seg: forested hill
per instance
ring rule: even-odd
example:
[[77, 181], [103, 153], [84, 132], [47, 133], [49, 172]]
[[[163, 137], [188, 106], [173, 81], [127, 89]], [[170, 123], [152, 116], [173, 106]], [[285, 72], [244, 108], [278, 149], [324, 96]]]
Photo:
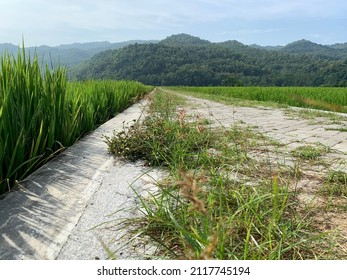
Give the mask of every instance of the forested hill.
[[[33, 58], [36, 54], [40, 62], [44, 65], [59, 65], [66, 66], [69, 68], [77, 65], [78, 64], [91, 58], [96, 54], [110, 49], [118, 49], [136, 43], [140, 43], [144, 44], [149, 43], [156, 42], [158, 41], [147, 41], [136, 40], [132, 41], [128, 41], [116, 43], [112, 43], [105, 41], [101, 42], [78, 43], [61, 45], [54, 47], [46, 46], [44, 45], [36, 47], [26, 47], [25, 49], [27, 54], [30, 54]], [[19, 49], [19, 47], [12, 44], [0, 44], [0, 58], [4, 52], [12, 54], [16, 57]]]
[[118, 50], [111, 50], [100, 53], [77, 67], [71, 73], [72, 77], [79, 79], [130, 79], [153, 85], [189, 85], [194, 86], [217, 85], [264, 85], [287, 86], [347, 86], [347, 44], [341, 44], [329, 46], [324, 46], [303, 40], [281, 47], [270, 50], [266, 48], [255, 46], [248, 46], [236, 41], [229, 41], [221, 43], [213, 43], [199, 38], [184, 34], [171, 36], [155, 44], [133, 44]]

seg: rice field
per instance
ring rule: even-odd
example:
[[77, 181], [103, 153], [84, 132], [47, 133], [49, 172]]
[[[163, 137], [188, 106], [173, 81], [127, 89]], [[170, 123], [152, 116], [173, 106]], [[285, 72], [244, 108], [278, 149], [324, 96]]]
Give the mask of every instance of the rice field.
[[347, 88], [343, 87], [338, 88], [326, 87], [173, 87], [170, 89], [174, 89], [202, 95], [216, 96], [237, 99], [270, 102], [274, 102], [286, 105], [299, 107], [319, 109], [338, 112], [347, 112]]
[[47, 66], [43, 69], [36, 57], [32, 59], [22, 51], [16, 57], [6, 54], [0, 58], [0, 194], [7, 192], [19, 180], [24, 178], [66, 147], [70, 146], [78, 139], [132, 104], [134, 100], [148, 92], [151, 88], [140, 83], [131, 81], [102, 81], [68, 82], [66, 68], [57, 68], [52, 70]]

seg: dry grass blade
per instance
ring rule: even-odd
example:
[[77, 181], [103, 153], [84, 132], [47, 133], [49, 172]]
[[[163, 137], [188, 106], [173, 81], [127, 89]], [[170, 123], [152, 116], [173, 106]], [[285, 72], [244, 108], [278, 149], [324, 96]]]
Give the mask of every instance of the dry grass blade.
[[196, 178], [193, 176], [183, 172], [182, 171], [180, 175], [182, 179], [182, 180], [177, 182], [176, 185], [180, 187], [180, 190], [184, 196], [186, 198], [192, 203], [192, 207], [194, 211], [200, 212], [207, 216], [208, 212], [205, 207], [205, 203], [197, 196], [202, 192], [202, 189], [198, 186], [198, 182]]

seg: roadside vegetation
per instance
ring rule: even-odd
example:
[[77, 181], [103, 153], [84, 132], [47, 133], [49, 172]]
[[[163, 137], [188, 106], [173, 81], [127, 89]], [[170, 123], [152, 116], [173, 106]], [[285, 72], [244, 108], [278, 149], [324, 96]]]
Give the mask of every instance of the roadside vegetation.
[[185, 92], [190, 95], [204, 98], [212, 100], [219, 100], [231, 104], [240, 104], [242, 102], [248, 101], [247, 106], [252, 105], [252, 100], [254, 105], [268, 105], [280, 107], [291, 106], [324, 110], [336, 112], [347, 112], [347, 88], [343, 87], [339, 88], [325, 87], [170, 87], [171, 90], [175, 90], [181, 93]]
[[[263, 259], [267, 260], [290, 259], [329, 259], [344, 258], [344, 252], [337, 249], [338, 240], [336, 231], [322, 231], [316, 218], [320, 211], [315, 206], [303, 203], [297, 182], [305, 175], [303, 171], [305, 164], [329, 151], [316, 148], [298, 149], [290, 160], [299, 159], [297, 163], [289, 166], [269, 161], [270, 155], [281, 148], [281, 144], [271, 140], [254, 129], [244, 125], [236, 124], [230, 127], [216, 127], [212, 125], [215, 120], [188, 114], [182, 98], [159, 90], [156, 94], [150, 96], [151, 100], [147, 118], [142, 122], [137, 121], [128, 129], [106, 138], [110, 152], [127, 160], [144, 160], [148, 166], [162, 166], [168, 170], [170, 176], [158, 183], [158, 193], [145, 198], [136, 193], [141, 201], [141, 210], [145, 216], [134, 219], [122, 221], [114, 225], [114, 228], [127, 226], [135, 236], [148, 238], [159, 247], [153, 258], [184, 259]], [[346, 190], [346, 175], [334, 172], [324, 179], [326, 188], [320, 190], [321, 196], [330, 197]], [[329, 191], [332, 184], [335, 191]]]
[[17, 180], [21, 180], [62, 150], [93, 129], [130, 105], [136, 99], [148, 92], [150, 88], [137, 82], [121, 81], [104, 81], [68, 82], [65, 68], [57, 68], [51, 71], [48, 66], [43, 70], [36, 56], [31, 60], [24, 51], [19, 51], [18, 56], [5, 55], [1, 57], [0, 65], [0, 194], [10, 190]]

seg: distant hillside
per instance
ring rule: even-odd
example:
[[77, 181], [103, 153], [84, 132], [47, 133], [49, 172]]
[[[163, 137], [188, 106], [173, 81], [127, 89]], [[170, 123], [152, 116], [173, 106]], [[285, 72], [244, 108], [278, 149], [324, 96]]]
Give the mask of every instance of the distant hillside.
[[[101, 42], [75, 43], [53, 47], [47, 46], [32, 47], [25, 49], [32, 55], [36, 52], [43, 65], [66, 65], [69, 69], [69, 76], [74, 79], [131, 79], [154, 85], [272, 85], [287, 86], [291, 85], [304, 86], [347, 86], [347, 43], [339, 43], [331, 45], [322, 45], [306, 40], [300, 40], [284, 46], [272, 46], [246, 45], [234, 40], [216, 43], [186, 34], [177, 34], [160, 41], [146, 41], [136, 40], [117, 43]], [[0, 44], [0, 55], [6, 51], [15, 55], [19, 48], [11, 44]]]
[[182, 33], [183, 34], [174, 35], [170, 36], [165, 39], [160, 41], [159, 43], [162, 45], [171, 46], [171, 47], [178, 46], [176, 47], [185, 46], [205, 46], [210, 44], [211, 43], [207, 40], [199, 39], [201, 38], [197, 37]]
[[347, 44], [338, 44], [330, 46], [328, 45], [323, 45], [311, 42], [312, 41], [304, 40], [300, 40], [295, 42], [294, 42], [287, 45], [280, 49], [279, 51], [294, 54], [306, 54], [313, 55], [322, 56], [340, 59], [347, 59]]
[[[300, 41], [275, 50], [271, 50], [244, 45], [236, 41], [229, 41], [221, 43], [215, 43], [185, 34], [179, 34], [168, 37], [157, 44], [140, 44], [130, 45], [118, 50], [111, 50], [100, 53], [72, 70], [71, 76], [77, 79], [131, 79], [140, 81], [146, 84], [159, 85], [190, 85], [194, 86], [213, 85], [243, 85], [312, 86], [347, 86], [347, 61], [343, 57], [341, 49], [323, 46], [307, 41]], [[321, 55], [328, 50], [331, 55]]]
[[[62, 45], [55, 47], [45, 46], [33, 47], [25, 48], [32, 56], [35, 52], [38, 56], [39, 60], [43, 62], [43, 64], [54, 65], [64, 65], [70, 68], [92, 57], [96, 54], [106, 50], [113, 49], [118, 49], [127, 46], [131, 44], [139, 43], [141, 44], [157, 42], [158, 41], [154, 41], [132, 40], [134, 41], [119, 42], [121, 43], [100, 42], [78, 43]], [[18, 46], [11, 44], [0, 44], [0, 55], [6, 51], [8, 53], [12, 53], [16, 55], [18, 51]]]
[[250, 47], [259, 49], [272, 50], [278, 51], [282, 49], [284, 47], [279, 45], [275, 46], [261, 46], [256, 44], [252, 44], [251, 46], [250, 44]]
[[71, 49], [77, 49], [86, 51], [90, 55], [94, 55], [102, 51], [113, 49], [119, 49], [126, 46], [133, 44], [139, 44], [156, 43], [160, 41], [150, 40], [130, 40], [128, 41], [121, 42], [115, 43], [111, 43], [107, 41], [99, 42], [77, 43], [61, 45], [60, 45], [55, 48], [68, 50]]
[[18, 47], [12, 44], [6, 43], [2, 44], [0, 44], [0, 54], [4, 53], [5, 51], [9, 53], [16, 53], [18, 49]]
[[329, 46], [332, 48], [337, 49], [347, 49], [347, 43], [337, 43]]
[[285, 46], [280, 50], [283, 51], [294, 53], [306, 53], [319, 52], [323, 52], [329, 50], [329, 47], [324, 46], [316, 43], [314, 43], [308, 40], [302, 39], [303, 40], [296, 41]]

